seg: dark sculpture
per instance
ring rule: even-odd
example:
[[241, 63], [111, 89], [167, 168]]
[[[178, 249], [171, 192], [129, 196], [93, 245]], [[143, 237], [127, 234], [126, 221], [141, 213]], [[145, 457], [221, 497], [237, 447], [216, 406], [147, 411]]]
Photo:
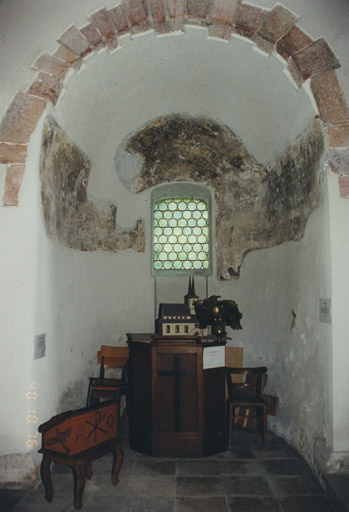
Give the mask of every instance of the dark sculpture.
[[232, 300], [226, 300], [218, 301], [219, 296], [214, 295], [204, 300], [199, 300], [194, 303], [195, 310], [199, 323], [200, 328], [205, 328], [209, 325], [211, 325], [213, 334], [217, 337], [219, 342], [225, 341], [226, 337], [225, 325], [229, 325], [233, 330], [242, 329], [240, 322], [242, 315], [239, 311], [236, 302]]

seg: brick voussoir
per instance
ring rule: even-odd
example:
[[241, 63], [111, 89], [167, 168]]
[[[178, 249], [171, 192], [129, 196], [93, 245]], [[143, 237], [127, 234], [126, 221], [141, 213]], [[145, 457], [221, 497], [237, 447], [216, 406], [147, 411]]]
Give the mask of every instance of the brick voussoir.
[[97, 48], [103, 47], [106, 43], [105, 40], [92, 23], [90, 23], [79, 30], [81, 31], [81, 32], [85, 37], [88, 41], [92, 47]]
[[46, 101], [38, 97], [19, 92], [16, 95], [5, 114], [0, 126], [0, 142], [27, 144], [31, 135], [35, 128], [37, 123], [46, 107]]
[[129, 25], [126, 14], [124, 8], [124, 6], [125, 5], [121, 4], [113, 8], [108, 11], [109, 16], [118, 34], [121, 35], [125, 34], [129, 32]]
[[187, 18], [191, 21], [198, 20], [201, 22], [205, 21], [209, 15], [210, 9], [211, 0], [187, 0]]
[[4, 192], [3, 205], [6, 206], [18, 206], [18, 196], [24, 173], [25, 168], [25, 164], [9, 164], [6, 169], [5, 188]]
[[12, 144], [4, 143], [0, 142], [0, 163], [2, 164], [21, 163], [25, 163], [27, 154], [27, 144]]
[[340, 192], [340, 197], [343, 198], [348, 199], [349, 197], [349, 176], [338, 176], [338, 180]]
[[294, 14], [290, 11], [284, 7], [280, 5], [276, 5], [269, 14], [258, 30], [258, 36], [270, 43], [274, 44], [280, 39], [287, 34], [290, 30], [297, 22], [299, 18]]
[[211, 23], [215, 23], [229, 26], [233, 25], [239, 11], [241, 0], [212, 0], [211, 5], [209, 16], [209, 20]]
[[83, 57], [92, 51], [91, 46], [89, 42], [86, 38], [75, 26], [71, 26], [59, 37], [58, 42], [65, 47], [80, 57]]
[[233, 29], [233, 26], [227, 24], [214, 22], [209, 24], [208, 31], [209, 36], [226, 40], [229, 40], [231, 34]]
[[310, 85], [313, 96], [318, 108], [321, 118], [325, 124], [335, 126], [349, 124], [349, 110], [339, 83], [336, 71], [332, 70], [327, 72], [316, 75], [311, 78]]
[[27, 90], [27, 94], [28, 94], [42, 98], [45, 100], [50, 101], [55, 105], [63, 88], [62, 82], [55, 77], [46, 73], [39, 73]]
[[131, 27], [131, 32], [139, 32], [147, 30], [151, 28], [150, 20], [148, 15], [147, 4], [142, 2], [141, 0], [124, 0], [124, 6], [127, 17]]
[[303, 49], [312, 44], [313, 40], [304, 33], [298, 26], [295, 26], [290, 29], [288, 33], [278, 40], [276, 44], [276, 50], [286, 61], [293, 55]]
[[65, 47], [60, 44], [53, 56], [54, 57], [59, 60], [63, 62], [70, 68], [74, 67], [80, 62], [80, 58], [75, 54], [71, 52], [68, 48]]
[[251, 5], [245, 4], [241, 4], [238, 13], [237, 17], [235, 21], [235, 32], [242, 36], [249, 38], [256, 33], [263, 23], [268, 15], [268, 11], [262, 9]]
[[348, 125], [334, 126], [328, 128], [327, 131], [329, 146], [331, 148], [349, 148], [349, 123]]
[[164, 0], [149, 0], [150, 13], [153, 21], [154, 25], [163, 24], [165, 23], [166, 19], [166, 14], [165, 9]]
[[59, 79], [63, 79], [69, 69], [65, 63], [58, 59], [46, 53], [44, 53], [38, 57], [34, 63], [33, 68], [34, 69], [53, 76]]
[[322, 38], [317, 40], [302, 50], [294, 54], [291, 58], [299, 73], [304, 81], [311, 77], [340, 67], [339, 61], [338, 61], [325, 39]]
[[106, 41], [107, 45], [110, 50], [114, 50], [118, 46], [117, 37], [117, 31], [112, 22], [107, 11], [103, 8], [92, 14], [89, 18], [93, 26], [101, 35]]
[[170, 20], [178, 20], [178, 23], [181, 19], [183, 20], [185, 16], [185, 0], [167, 0], [167, 9]]

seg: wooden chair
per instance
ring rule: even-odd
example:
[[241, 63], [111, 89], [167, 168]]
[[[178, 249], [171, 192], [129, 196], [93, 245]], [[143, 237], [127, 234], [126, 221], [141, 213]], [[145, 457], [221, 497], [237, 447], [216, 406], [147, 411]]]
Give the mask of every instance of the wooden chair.
[[[267, 442], [267, 405], [261, 396], [262, 392], [262, 380], [263, 376], [267, 371], [267, 367], [247, 367], [235, 368], [226, 368], [226, 373], [228, 393], [227, 405], [228, 411], [229, 447], [232, 450], [232, 439], [234, 423], [240, 419], [246, 420], [246, 414], [242, 414], [242, 408], [255, 409], [255, 417], [260, 428], [263, 440], [264, 447], [266, 450]], [[240, 376], [241, 380], [236, 378], [235, 376]]]
[[[100, 370], [99, 377], [90, 377], [87, 399], [87, 407], [100, 403], [100, 399], [117, 399], [119, 402], [123, 394], [126, 398], [126, 408], [127, 406], [128, 365], [129, 355], [129, 347], [123, 347], [102, 345], [97, 354], [98, 362], [100, 365]], [[105, 375], [105, 369], [119, 369], [121, 374], [120, 377], [108, 378]]]

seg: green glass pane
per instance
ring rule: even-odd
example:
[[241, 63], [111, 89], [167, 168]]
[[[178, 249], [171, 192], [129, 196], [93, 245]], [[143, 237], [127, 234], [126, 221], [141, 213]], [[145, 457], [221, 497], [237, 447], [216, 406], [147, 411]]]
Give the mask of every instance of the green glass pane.
[[167, 242], [167, 237], [165, 235], [161, 235], [159, 238], [159, 243], [163, 244]]
[[164, 267], [166, 270], [170, 270], [172, 267], [172, 262], [167, 260], [167, 261], [164, 262]]
[[205, 219], [201, 218], [199, 220], [198, 218], [197, 224], [198, 226], [203, 227], [207, 225], [207, 221]]
[[176, 226], [177, 226], [177, 221], [175, 219], [171, 218], [168, 222], [168, 225], [173, 228]]
[[203, 263], [203, 267], [204, 269], [208, 269], [209, 267], [209, 262], [208, 261], [204, 261]]
[[196, 260], [196, 258], [197, 256], [195, 252], [190, 252], [188, 256], [189, 260]]
[[209, 233], [208, 227], [206, 227], [202, 229], [203, 233], [207, 238]]
[[182, 269], [182, 262], [177, 260], [177, 262], [176, 260], [173, 264], [174, 269], [178, 270]]
[[203, 250], [207, 253], [205, 254], [208, 254], [209, 248], [208, 244], [204, 244], [203, 246]]
[[162, 202], [158, 203], [158, 209], [161, 211], [165, 211], [167, 210], [167, 206], [166, 202]]
[[194, 227], [193, 230], [193, 234], [197, 236], [201, 234], [201, 229], [198, 227]]
[[173, 212], [173, 217], [178, 220], [181, 219], [182, 215], [182, 212], [180, 211], [177, 211]]
[[188, 205], [188, 209], [192, 211], [196, 210], [196, 203], [194, 201], [190, 201]]
[[208, 211], [204, 211], [203, 213], [202, 211], [202, 216], [204, 219], [208, 219]]
[[168, 240], [169, 242], [169, 243], [173, 244], [177, 242], [177, 237], [173, 235], [171, 235]]
[[165, 252], [161, 252], [159, 255], [159, 260], [164, 261], [167, 259], [167, 254]]
[[202, 268], [202, 264], [201, 262], [196, 260], [196, 261], [193, 262], [193, 265], [196, 270], [198, 270]]
[[162, 219], [159, 220], [159, 225], [160, 227], [164, 227], [167, 226], [167, 222], [166, 220], [162, 218]]
[[192, 263], [189, 261], [185, 261], [183, 264], [184, 269], [188, 270], [192, 269]]
[[170, 227], [166, 227], [163, 231], [166, 236], [170, 236], [172, 233], [172, 229]]
[[198, 242], [200, 243], [204, 243], [208, 240], [207, 239], [205, 235], [200, 235], [198, 238]]
[[174, 211], [177, 209], [177, 206], [176, 202], [173, 201], [169, 203], [168, 208], [169, 210]]
[[172, 245], [170, 244], [165, 244], [164, 247], [164, 251], [168, 253], [169, 252], [172, 250]]
[[194, 235], [190, 235], [188, 238], [188, 242], [191, 244], [195, 243], [197, 240], [196, 236]]
[[200, 252], [198, 255], [199, 260], [205, 260], [207, 258], [207, 254], [204, 252]]
[[185, 243], [187, 239], [187, 237], [183, 235], [180, 235], [178, 239], [179, 243], [184, 244], [185, 244]]
[[194, 244], [193, 249], [196, 253], [200, 252], [202, 248], [201, 244]]
[[160, 219], [162, 217], [162, 213], [159, 211], [155, 211], [154, 214], [154, 219]]
[[159, 252], [161, 251], [162, 247], [162, 245], [160, 244], [155, 244], [154, 247], [154, 252], [158, 253]]
[[193, 212], [193, 215], [194, 219], [198, 219], [202, 217], [201, 212], [200, 212], [197, 210]]
[[187, 209], [187, 207], [186, 202], [182, 201], [180, 203], [179, 201], [178, 208], [179, 210], [183, 211]]
[[185, 244], [183, 247], [184, 251], [187, 253], [189, 253], [190, 252], [192, 247], [191, 244]]
[[154, 235], [158, 236], [162, 234], [162, 229], [160, 227], [156, 227], [154, 230]]
[[164, 218], [167, 219], [167, 220], [172, 218], [172, 212], [170, 211], [165, 211], [164, 214]]
[[183, 218], [188, 219], [192, 218], [191, 217], [191, 212], [187, 210], [183, 212]]
[[185, 227], [183, 230], [183, 234], [187, 236], [191, 234], [192, 231], [190, 227]]
[[179, 260], [183, 261], [186, 260], [187, 256], [185, 252], [180, 252], [178, 255]]
[[178, 222], [178, 226], [180, 227], [184, 227], [188, 224], [187, 223], [186, 219], [180, 219]]
[[198, 201], [197, 208], [197, 209], [202, 211], [207, 209], [207, 206], [205, 202], [201, 201], [199, 203]]
[[178, 253], [181, 251], [182, 247], [182, 245], [178, 243], [177, 242], [174, 246], [174, 250], [177, 254]]
[[154, 261], [154, 269], [159, 270], [161, 269], [162, 265], [160, 261], [156, 261], [155, 263]]
[[188, 221], [188, 226], [193, 227], [197, 225], [196, 220], [192, 218], [191, 217]]
[[171, 252], [169, 255], [169, 259], [172, 260], [172, 261], [177, 259], [177, 254], [175, 252]]

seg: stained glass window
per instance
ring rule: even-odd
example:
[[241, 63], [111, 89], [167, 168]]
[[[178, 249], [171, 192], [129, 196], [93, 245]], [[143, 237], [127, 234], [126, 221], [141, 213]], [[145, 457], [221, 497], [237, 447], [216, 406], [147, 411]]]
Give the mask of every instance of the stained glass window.
[[172, 197], [158, 200], [153, 203], [153, 270], [160, 273], [161, 271], [190, 272], [206, 273], [210, 267], [209, 226], [209, 211], [207, 203], [202, 199], [179, 197]]

